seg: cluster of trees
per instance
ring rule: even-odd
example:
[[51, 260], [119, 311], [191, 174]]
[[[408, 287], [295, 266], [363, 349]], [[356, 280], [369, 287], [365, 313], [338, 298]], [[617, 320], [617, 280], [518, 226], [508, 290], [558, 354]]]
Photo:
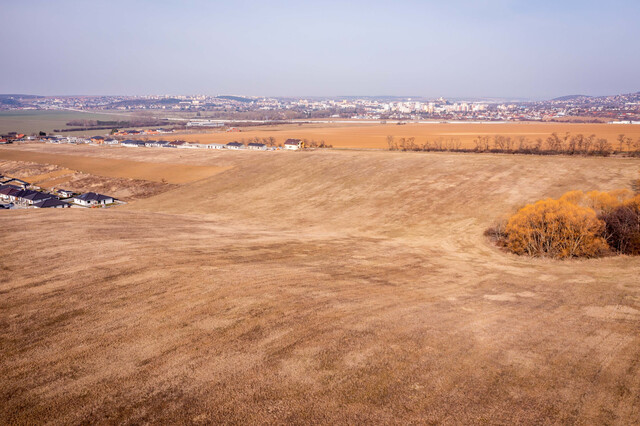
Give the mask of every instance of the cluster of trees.
[[515, 138], [510, 136], [496, 135], [492, 137], [488, 136], [479, 136], [475, 139], [473, 148], [462, 148], [462, 142], [457, 138], [438, 138], [434, 140], [428, 140], [423, 143], [417, 143], [415, 137], [402, 137], [397, 139], [393, 136], [387, 136], [388, 149], [394, 151], [438, 151], [471, 152], [507, 153], [522, 154], [555, 155], [563, 154], [568, 155], [584, 155], [607, 156], [616, 153], [640, 157], [640, 138], [635, 140], [620, 133], [614, 146], [607, 138], [597, 138], [594, 134], [587, 136], [580, 134], [572, 135], [568, 132], [562, 135], [554, 132], [546, 139], [538, 138], [534, 140], [521, 136]]
[[487, 231], [488, 235], [492, 236], [498, 244], [517, 254], [561, 259], [575, 257], [594, 257], [613, 252], [632, 255], [640, 255], [640, 195], [635, 195], [629, 190], [618, 190], [610, 192], [593, 191], [586, 193], [579, 191], [568, 192], [558, 199], [548, 199], [524, 206], [506, 221]]

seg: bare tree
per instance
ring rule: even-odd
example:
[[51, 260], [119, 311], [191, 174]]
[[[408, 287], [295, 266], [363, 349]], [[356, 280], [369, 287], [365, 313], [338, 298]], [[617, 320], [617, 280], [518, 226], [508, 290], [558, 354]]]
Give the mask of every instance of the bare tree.
[[619, 150], [617, 151], [621, 152], [623, 151], [623, 147], [625, 140], [625, 134], [619, 134], [617, 138], [617, 140], [619, 144]]
[[599, 155], [606, 156], [610, 155], [613, 149], [611, 145], [607, 139], [603, 138], [598, 138], [595, 143], [596, 149]]
[[397, 150], [397, 146], [395, 141], [395, 137], [391, 135], [388, 135], [386, 139], [387, 139], [388, 149], [392, 151], [395, 150]]

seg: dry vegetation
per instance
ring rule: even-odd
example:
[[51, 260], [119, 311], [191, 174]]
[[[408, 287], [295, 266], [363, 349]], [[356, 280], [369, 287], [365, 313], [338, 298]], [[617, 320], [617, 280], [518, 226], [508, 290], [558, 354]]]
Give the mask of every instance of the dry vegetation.
[[595, 257], [614, 252], [622, 254], [636, 255], [640, 254], [640, 195], [634, 195], [631, 190], [624, 189], [606, 192], [598, 191], [569, 191], [558, 199], [546, 199], [524, 206], [506, 221], [489, 229], [486, 234], [492, 237], [497, 244], [516, 254], [564, 259], [575, 257]]
[[87, 157], [155, 162], [170, 169], [176, 165], [227, 167], [226, 171], [120, 208], [102, 210], [10, 211], [0, 213], [5, 231], [0, 234], [0, 423], [208, 423], [543, 423], [632, 424], [640, 418], [640, 260], [626, 256], [563, 262], [510, 255], [494, 247], [482, 234], [494, 218], [531, 200], [558, 196], [572, 189], [602, 190], [627, 187], [638, 171], [638, 159], [327, 151], [303, 152], [192, 152], [36, 146], [18, 148]]

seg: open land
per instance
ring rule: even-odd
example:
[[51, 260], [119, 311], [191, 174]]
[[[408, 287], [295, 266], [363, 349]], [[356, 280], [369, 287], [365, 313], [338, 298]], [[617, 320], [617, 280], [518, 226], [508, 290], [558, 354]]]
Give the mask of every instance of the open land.
[[[105, 173], [97, 160], [115, 163], [123, 176], [154, 181], [158, 176], [156, 167], [140, 168], [139, 163], [161, 165], [175, 180], [164, 192], [112, 209], [11, 210], [1, 213], [0, 258], [0, 420], [3, 424], [35, 422], [316, 423], [544, 423], [633, 424], [640, 419], [640, 259], [623, 256], [586, 260], [558, 261], [520, 257], [500, 251], [483, 236], [484, 229], [525, 203], [573, 190], [627, 188], [638, 175], [640, 161], [632, 158], [590, 158], [476, 154], [336, 151], [254, 152], [114, 148], [29, 144], [0, 147], [0, 158], [8, 167], [24, 161], [47, 166], [31, 172], [37, 177], [64, 168]], [[211, 175], [195, 175], [185, 166], [210, 168]]]
[[415, 137], [416, 144], [424, 144], [427, 140], [433, 142], [441, 138], [445, 140], [456, 139], [460, 141], [462, 148], [475, 148], [474, 140], [479, 136], [492, 136], [496, 135], [509, 136], [515, 139], [522, 136], [534, 141], [539, 138], [545, 139], [555, 132], [562, 136], [566, 133], [590, 135], [594, 134], [599, 138], [607, 138], [615, 147], [618, 135], [623, 134], [636, 140], [640, 137], [640, 125], [626, 124], [583, 124], [561, 123], [410, 123], [401, 125], [373, 123], [332, 123], [286, 124], [271, 126], [243, 127], [239, 133], [233, 133], [214, 131], [175, 136], [187, 141], [205, 143], [225, 143], [235, 140], [274, 137], [279, 144], [290, 138], [313, 140], [318, 142], [322, 140], [336, 148], [355, 148], [388, 149], [387, 136], [393, 136], [397, 139], [403, 137]]
[[[99, 113], [75, 111], [63, 110], [16, 110], [12, 111], [0, 111], [0, 134], [4, 134], [13, 131], [29, 134], [41, 131], [49, 133], [56, 129], [61, 129], [68, 127], [66, 123], [75, 120], [98, 120], [107, 121], [128, 119], [132, 115], [119, 112], [115, 113]], [[104, 130], [91, 133], [99, 132], [104, 132]]]

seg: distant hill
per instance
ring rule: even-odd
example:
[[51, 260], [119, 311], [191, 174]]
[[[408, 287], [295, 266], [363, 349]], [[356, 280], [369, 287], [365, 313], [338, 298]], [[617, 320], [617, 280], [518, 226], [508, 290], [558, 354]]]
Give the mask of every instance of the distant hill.
[[222, 95], [220, 96], [216, 96], [216, 98], [221, 99], [231, 100], [241, 102], [251, 102], [254, 100], [247, 98], [238, 96]]
[[25, 99], [31, 99], [42, 98], [43, 96], [38, 95], [18, 94], [0, 94], [0, 99], [14, 98]]
[[568, 95], [566, 96], [558, 97], [551, 100], [554, 101], [564, 101], [579, 100], [591, 98], [593, 97], [586, 95]]

